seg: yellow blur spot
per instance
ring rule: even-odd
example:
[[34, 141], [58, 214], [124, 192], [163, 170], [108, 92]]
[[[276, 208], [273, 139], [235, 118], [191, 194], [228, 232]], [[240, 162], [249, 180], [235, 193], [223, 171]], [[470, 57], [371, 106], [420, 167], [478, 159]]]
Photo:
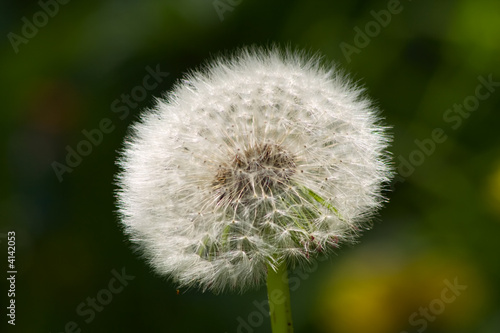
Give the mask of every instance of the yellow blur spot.
[[488, 180], [486, 195], [490, 206], [499, 216], [500, 214], [500, 164], [493, 173]]
[[[360, 256], [341, 263], [333, 275], [326, 279], [317, 300], [318, 307], [316, 309], [318, 328], [320, 332], [351, 333], [380, 333], [409, 331], [416, 331], [422, 327], [424, 318], [419, 312], [421, 308], [429, 308], [430, 313], [435, 316], [435, 320], [427, 323], [435, 331], [451, 332], [474, 327], [481, 319], [483, 307], [487, 302], [487, 285], [474, 266], [465, 262], [433, 253], [403, 261], [392, 253], [381, 253], [381, 251], [368, 251]], [[466, 289], [456, 296], [448, 288], [456, 282], [460, 285], [465, 285]], [[409, 320], [413, 314], [413, 325]]]

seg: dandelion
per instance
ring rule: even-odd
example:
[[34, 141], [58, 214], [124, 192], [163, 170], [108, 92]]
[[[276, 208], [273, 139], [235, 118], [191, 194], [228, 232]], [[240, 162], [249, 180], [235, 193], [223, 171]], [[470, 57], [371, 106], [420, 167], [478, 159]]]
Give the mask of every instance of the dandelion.
[[[267, 279], [268, 290], [278, 288], [288, 298], [287, 269], [306, 264], [320, 254], [329, 255], [341, 244], [354, 242], [362, 230], [370, 228], [370, 219], [385, 201], [381, 193], [391, 176], [388, 153], [388, 136], [372, 103], [363, 96], [363, 91], [336, 70], [322, 65], [318, 57], [307, 58], [304, 54], [260, 49], [243, 49], [228, 59], [217, 59], [201, 70], [192, 72], [150, 110], [143, 113], [140, 121], [134, 124], [118, 162], [121, 168], [118, 178], [118, 198], [119, 210], [126, 233], [136, 242], [157, 272], [170, 276], [181, 287], [197, 287], [217, 293], [227, 290], [242, 291], [261, 284]], [[273, 331], [292, 331], [289, 304], [271, 306], [277, 317], [285, 316], [281, 323], [273, 323]]]

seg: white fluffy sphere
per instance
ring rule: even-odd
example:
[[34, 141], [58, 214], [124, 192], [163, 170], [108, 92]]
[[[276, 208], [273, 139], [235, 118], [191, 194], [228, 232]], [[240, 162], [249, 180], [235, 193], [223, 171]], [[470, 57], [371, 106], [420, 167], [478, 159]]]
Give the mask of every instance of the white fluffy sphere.
[[118, 162], [121, 170], [117, 178], [119, 212], [126, 231], [132, 240], [138, 244], [157, 272], [170, 276], [183, 287], [195, 286], [217, 292], [228, 289], [241, 291], [265, 281], [267, 266], [274, 267], [284, 260], [290, 266], [306, 262], [319, 253], [329, 253], [342, 242], [355, 240], [360, 230], [369, 227], [369, 220], [384, 201], [381, 191], [392, 175], [387, 150], [389, 139], [370, 101], [362, 96], [362, 91], [333, 69], [323, 67], [316, 56], [310, 59], [292, 52], [282, 53], [276, 50], [244, 49], [228, 59], [218, 59], [203, 69], [190, 74], [153, 108], [143, 113], [140, 121], [134, 124]]

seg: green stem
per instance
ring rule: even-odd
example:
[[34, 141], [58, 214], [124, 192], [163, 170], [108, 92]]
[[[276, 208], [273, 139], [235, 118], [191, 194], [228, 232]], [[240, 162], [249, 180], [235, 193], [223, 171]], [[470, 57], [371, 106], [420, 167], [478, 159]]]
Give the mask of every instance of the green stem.
[[267, 271], [268, 271], [267, 284], [268, 297], [270, 310], [270, 316], [272, 331], [274, 333], [293, 333], [293, 329], [291, 312], [290, 297], [287, 269], [286, 265], [283, 261], [277, 268], [276, 272], [268, 264]]

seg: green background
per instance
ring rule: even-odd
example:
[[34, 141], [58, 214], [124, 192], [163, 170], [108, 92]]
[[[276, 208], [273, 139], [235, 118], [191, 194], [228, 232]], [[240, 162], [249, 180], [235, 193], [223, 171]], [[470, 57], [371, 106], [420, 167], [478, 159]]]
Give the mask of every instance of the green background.
[[[2, 277], [2, 331], [23, 332], [62, 332], [73, 324], [84, 332], [270, 332], [269, 322], [259, 309], [266, 297], [265, 287], [239, 295], [214, 295], [193, 290], [179, 290], [166, 278], [155, 275], [122, 234], [115, 211], [113, 177], [117, 170], [115, 161], [128, 126], [191, 68], [195, 68], [211, 57], [248, 44], [265, 45], [275, 43], [321, 53], [327, 62], [334, 62], [365, 86], [392, 128], [394, 165], [401, 171], [388, 194], [390, 201], [357, 246], [341, 248], [337, 255], [312, 267], [312, 272], [291, 272], [292, 304], [296, 332], [380, 333], [425, 332], [468, 332], [491, 333], [500, 331], [499, 255], [500, 209], [500, 86], [477, 88], [482, 78], [500, 82], [500, 4], [497, 0], [455, 1], [403, 1], [396, 7], [385, 1], [216, 1], [97, 1], [71, 1], [48, 9], [55, 14], [44, 22], [41, 5], [34, 1], [1, 2], [0, 15], [2, 38], [0, 45], [2, 170], [0, 240], [2, 269], [7, 270], [7, 231], [16, 231], [16, 327], [7, 325], [5, 315], [7, 282]], [[53, 169], [54, 161], [64, 164], [68, 146], [75, 150], [84, 138], [83, 130], [92, 131], [107, 117], [113, 126], [72, 171], [63, 174], [61, 183]], [[123, 117], [113, 111], [112, 103], [142, 84], [148, 66], [170, 73]], [[76, 313], [80, 303], [86, 311], [88, 298], [112, 296], [94, 318]], [[107, 292], [114, 270], [135, 277], [115, 295]], [[10, 42], [14, 34], [23, 39], [23, 30], [31, 36], [19, 44]], [[472, 112], [453, 113], [453, 106], [465, 104]], [[468, 288], [451, 293], [447, 286], [455, 282]], [[40, 26], [34, 32], [23, 26], [36, 19]], [[485, 96], [474, 105], [476, 89]], [[220, 17], [215, 5], [227, 7]], [[430, 306], [427, 318], [419, 312]], [[346, 45], [357, 50], [346, 55]], [[441, 134], [432, 144], [433, 131]]]

